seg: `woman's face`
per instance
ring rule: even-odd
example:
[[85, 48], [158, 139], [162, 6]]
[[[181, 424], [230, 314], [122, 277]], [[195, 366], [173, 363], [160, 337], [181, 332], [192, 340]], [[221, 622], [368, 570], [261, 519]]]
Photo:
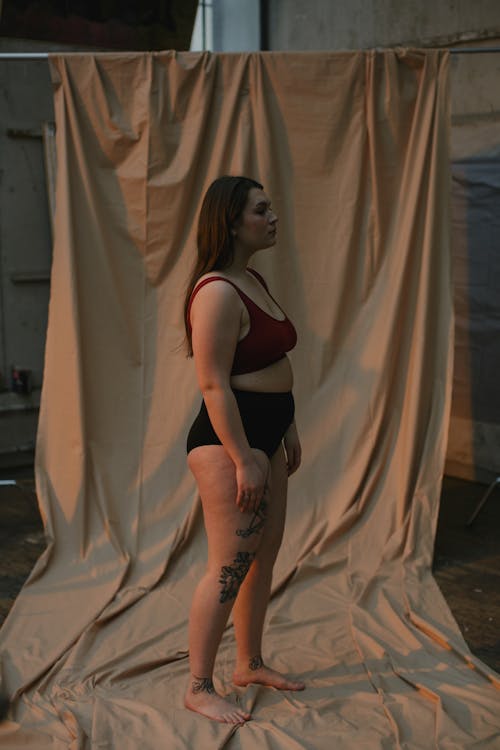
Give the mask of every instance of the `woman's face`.
[[270, 201], [264, 191], [258, 188], [251, 188], [249, 192], [246, 205], [236, 225], [233, 230], [235, 238], [235, 244], [247, 250], [254, 252], [274, 245], [276, 241], [277, 223], [277, 216], [272, 210]]

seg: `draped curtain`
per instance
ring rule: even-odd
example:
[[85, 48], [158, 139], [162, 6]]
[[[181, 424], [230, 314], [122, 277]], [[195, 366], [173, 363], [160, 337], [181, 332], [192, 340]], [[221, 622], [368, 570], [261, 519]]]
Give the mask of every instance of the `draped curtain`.
[[[444, 51], [398, 50], [381, 52], [216, 54], [182, 53], [53, 55], [50, 60], [56, 108], [57, 164], [55, 243], [44, 382], [37, 449], [37, 488], [48, 544], [1, 630], [3, 685], [13, 700], [10, 719], [0, 727], [1, 747], [156, 749], [358, 748], [492, 748], [500, 732], [498, 676], [471, 655], [432, 576], [431, 567], [450, 404], [452, 316], [449, 249], [448, 56]], [[294, 695], [254, 686], [236, 688], [230, 684], [235, 650], [229, 622], [216, 663], [215, 685], [254, 714], [252, 722], [238, 729], [210, 722], [182, 708], [188, 672], [187, 617], [193, 590], [205, 566], [206, 546], [199, 500], [185, 461], [185, 437], [200, 400], [193, 367], [183, 348], [182, 298], [194, 257], [197, 215], [204, 192], [214, 178], [225, 173], [249, 175], [263, 183], [279, 217], [279, 244], [252, 259], [299, 330], [298, 346], [290, 355], [296, 379], [297, 422], [303, 445], [303, 466], [290, 480], [286, 535], [277, 563], [266, 628], [264, 657], [274, 666], [306, 680], [307, 690]]]

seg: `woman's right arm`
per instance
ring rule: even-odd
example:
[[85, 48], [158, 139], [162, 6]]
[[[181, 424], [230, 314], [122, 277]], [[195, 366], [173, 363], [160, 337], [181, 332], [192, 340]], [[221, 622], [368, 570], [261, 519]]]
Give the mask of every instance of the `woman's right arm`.
[[240, 331], [242, 304], [235, 290], [227, 282], [215, 280], [201, 288], [195, 297], [191, 307], [192, 344], [198, 381], [214, 430], [236, 467], [237, 491], [236, 503], [242, 511], [255, 509], [262, 499], [265, 489], [266, 478], [249, 445], [244, 430], [235, 397], [230, 385], [231, 370]]

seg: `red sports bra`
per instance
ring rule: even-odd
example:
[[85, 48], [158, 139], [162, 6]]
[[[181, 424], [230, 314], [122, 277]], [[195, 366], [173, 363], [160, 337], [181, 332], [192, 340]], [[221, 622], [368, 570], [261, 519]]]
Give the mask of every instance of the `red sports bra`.
[[[296, 330], [286, 314], [284, 320], [278, 320], [257, 305], [233, 282], [223, 276], [213, 276], [203, 279], [194, 289], [189, 304], [187, 316], [190, 328], [190, 311], [193, 300], [198, 291], [209, 282], [216, 280], [223, 280], [231, 284], [237, 292], [248, 310], [250, 321], [250, 327], [248, 333], [237, 343], [231, 375], [236, 375], [256, 371], [264, 368], [283, 358], [286, 352], [294, 348], [297, 340]], [[260, 282], [273, 301], [282, 309], [271, 295], [265, 281], [261, 275], [252, 269], [248, 269]]]

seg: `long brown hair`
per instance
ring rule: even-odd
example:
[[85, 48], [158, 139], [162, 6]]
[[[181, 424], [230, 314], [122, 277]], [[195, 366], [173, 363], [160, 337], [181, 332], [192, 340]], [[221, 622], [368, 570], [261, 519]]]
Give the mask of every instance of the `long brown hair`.
[[184, 307], [184, 319], [186, 334], [188, 357], [193, 355], [191, 333], [188, 323], [188, 311], [190, 299], [193, 291], [199, 278], [204, 274], [214, 270], [222, 270], [231, 265], [234, 257], [234, 251], [232, 229], [244, 210], [248, 197], [249, 191], [253, 188], [263, 189], [262, 185], [253, 179], [241, 176], [220, 176], [208, 188], [203, 200], [199, 215], [197, 235], [197, 258], [187, 286]]

